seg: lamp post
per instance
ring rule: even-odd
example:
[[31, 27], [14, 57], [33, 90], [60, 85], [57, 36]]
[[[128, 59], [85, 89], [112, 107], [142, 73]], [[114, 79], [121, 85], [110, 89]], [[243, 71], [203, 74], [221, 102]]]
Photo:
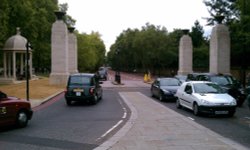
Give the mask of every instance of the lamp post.
[[118, 58], [120, 51], [119, 49], [116, 49], [115, 53], [116, 59], [116, 63], [117, 67], [116, 68], [115, 80], [119, 85], [121, 82], [121, 78], [119, 70], [119, 65]]
[[29, 48], [33, 49], [32, 48], [30, 43], [29, 42], [29, 41], [27, 41], [26, 46], [26, 98], [28, 102], [29, 100], [29, 76], [30, 78], [29, 69], [29, 58], [30, 60], [29, 55]]

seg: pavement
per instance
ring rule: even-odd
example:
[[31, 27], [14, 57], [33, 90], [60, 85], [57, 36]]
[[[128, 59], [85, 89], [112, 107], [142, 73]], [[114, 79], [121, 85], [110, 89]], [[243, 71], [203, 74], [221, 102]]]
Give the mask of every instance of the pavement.
[[[220, 135], [216, 133], [205, 127], [204, 127], [182, 115], [164, 106], [139, 92], [119, 92], [120, 96], [128, 106], [131, 111], [131, 115], [129, 119], [123, 127], [113, 136], [94, 150], [249, 150], [250, 148], [245, 147], [242, 145]], [[105, 81], [102, 86], [104, 87], [150, 87], [150, 84], [145, 83], [141, 80], [135, 80], [133, 81], [122, 81], [123, 84], [118, 85], [114, 84], [110, 81]], [[56, 94], [42, 101], [30, 101], [33, 103], [32, 106], [35, 107], [44, 102], [55, 96], [60, 93], [56, 93]]]

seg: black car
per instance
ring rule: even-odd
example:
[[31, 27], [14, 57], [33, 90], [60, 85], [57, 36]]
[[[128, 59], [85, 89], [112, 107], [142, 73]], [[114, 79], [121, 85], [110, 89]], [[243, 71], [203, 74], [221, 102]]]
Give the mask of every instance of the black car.
[[220, 74], [206, 73], [202, 73], [196, 76], [196, 78], [197, 80], [202, 81], [210, 81], [216, 83], [222, 87], [226, 92], [235, 98], [237, 102], [237, 106], [242, 106], [246, 98], [246, 93], [245, 95], [244, 89], [240, 83], [240, 82], [236, 80], [233, 76], [225, 74]]
[[151, 88], [151, 93], [153, 97], [155, 96], [159, 98], [160, 101], [174, 99], [176, 99], [175, 94], [177, 90], [180, 86], [182, 84], [181, 81], [175, 78], [158, 78], [152, 83]]
[[106, 80], [105, 81], [108, 79], [108, 75], [107, 68], [105, 67], [100, 67], [98, 71], [99, 78], [102, 80]]
[[67, 105], [71, 105], [73, 100], [74, 101], [91, 102], [92, 104], [96, 104], [98, 101], [98, 100], [102, 99], [102, 95], [103, 91], [97, 76], [95, 74], [83, 73], [78, 73], [80, 74], [76, 74], [70, 75], [68, 80], [67, 87], [65, 93], [65, 97]]

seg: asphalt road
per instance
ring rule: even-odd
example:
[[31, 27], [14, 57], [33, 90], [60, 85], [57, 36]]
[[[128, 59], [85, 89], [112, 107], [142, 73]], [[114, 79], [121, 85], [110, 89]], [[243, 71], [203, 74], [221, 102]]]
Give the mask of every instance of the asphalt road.
[[176, 106], [175, 101], [167, 101], [161, 102], [156, 98], [151, 98], [151, 94], [149, 89], [143, 91], [141, 92], [154, 100], [171, 109], [181, 114], [203, 126], [223, 136], [239, 143], [245, 146], [250, 148], [250, 111], [247, 106], [247, 105], [246, 101], [243, 106], [239, 108], [240, 107], [238, 107], [234, 116], [235, 117], [221, 116], [209, 116], [205, 115], [197, 116], [193, 115], [193, 112], [189, 110], [184, 108], [180, 109], [177, 109]]
[[[115, 90], [110, 88], [111, 89], [104, 89], [103, 98], [98, 104], [92, 105], [81, 103], [77, 103], [72, 106], [67, 106], [63, 97], [55, 99], [35, 109], [33, 117], [26, 128], [16, 129], [11, 128], [0, 132], [0, 150], [29, 150], [40, 149], [44, 150], [75, 149], [73, 150], [82, 149], [86, 150], [95, 148], [103, 142], [124, 124], [126, 119], [129, 117], [130, 113], [120, 98]], [[117, 127], [110, 131], [109, 130], [116, 125]]]

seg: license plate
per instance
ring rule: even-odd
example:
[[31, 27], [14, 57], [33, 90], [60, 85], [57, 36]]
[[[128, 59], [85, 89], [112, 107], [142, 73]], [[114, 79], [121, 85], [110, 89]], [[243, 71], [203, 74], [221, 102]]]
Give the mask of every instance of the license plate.
[[76, 92], [76, 96], [81, 96], [81, 92]]
[[228, 111], [215, 111], [215, 114], [228, 114]]

